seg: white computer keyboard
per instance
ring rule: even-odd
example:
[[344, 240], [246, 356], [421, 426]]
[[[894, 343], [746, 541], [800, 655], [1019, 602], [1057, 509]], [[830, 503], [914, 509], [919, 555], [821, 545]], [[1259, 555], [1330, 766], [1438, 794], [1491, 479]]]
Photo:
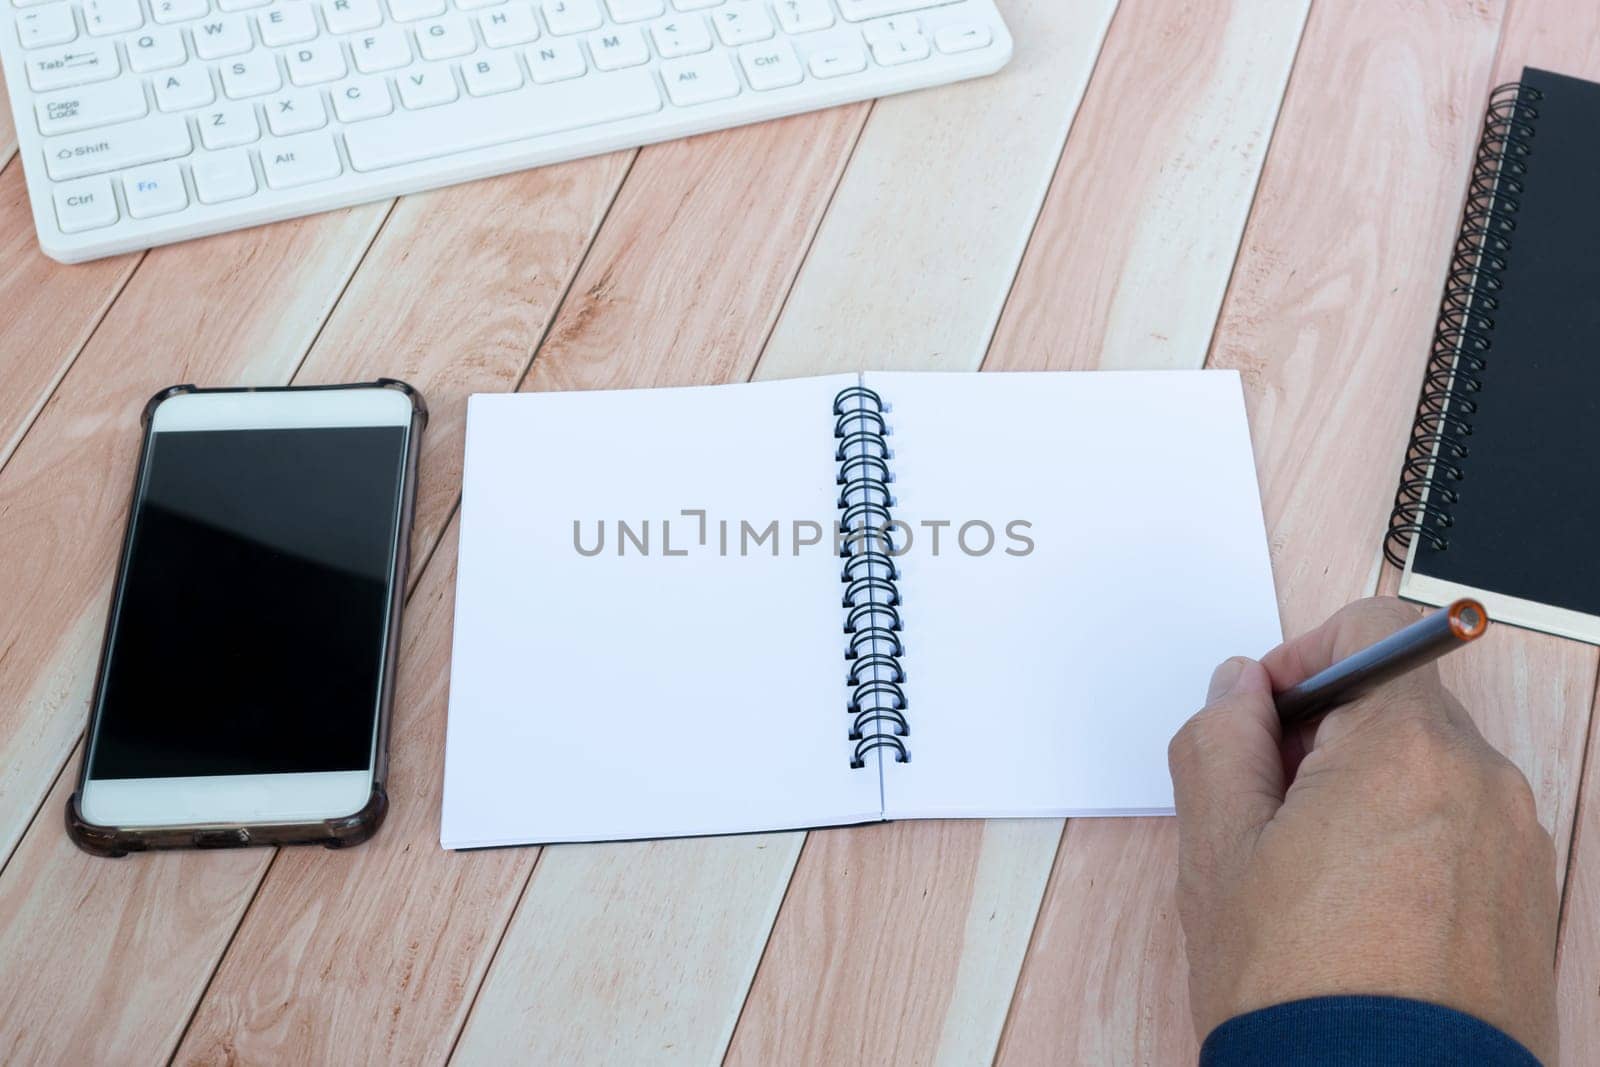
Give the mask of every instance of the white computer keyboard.
[[0, 48], [40, 244], [55, 259], [73, 262], [490, 175], [990, 73], [1005, 65], [1013, 41], [990, 0], [37, 0], [0, 0]]

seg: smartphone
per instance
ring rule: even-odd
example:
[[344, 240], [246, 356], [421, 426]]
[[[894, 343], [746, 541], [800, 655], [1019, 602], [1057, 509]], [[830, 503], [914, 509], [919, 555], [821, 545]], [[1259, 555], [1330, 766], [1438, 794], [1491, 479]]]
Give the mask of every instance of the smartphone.
[[67, 807], [68, 832], [81, 847], [105, 855], [158, 847], [218, 847], [272, 843], [352, 844], [373, 834], [387, 807], [383, 784], [418, 452], [426, 411], [417, 393], [403, 383], [385, 380], [367, 385], [247, 390], [203, 390], [181, 385], [157, 395], [145, 409], [143, 444], [92, 704], [79, 786]]

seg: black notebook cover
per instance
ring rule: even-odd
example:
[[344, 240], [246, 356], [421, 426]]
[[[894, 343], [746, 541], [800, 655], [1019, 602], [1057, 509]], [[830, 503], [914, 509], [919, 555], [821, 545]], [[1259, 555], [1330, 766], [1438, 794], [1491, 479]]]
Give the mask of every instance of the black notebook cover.
[[1498, 619], [1600, 642], [1600, 394], [1600, 85], [1529, 68], [1518, 85], [1501, 87], [1491, 101], [1387, 545], [1391, 560], [1406, 565], [1401, 594], [1436, 604], [1467, 593], [1481, 596]]

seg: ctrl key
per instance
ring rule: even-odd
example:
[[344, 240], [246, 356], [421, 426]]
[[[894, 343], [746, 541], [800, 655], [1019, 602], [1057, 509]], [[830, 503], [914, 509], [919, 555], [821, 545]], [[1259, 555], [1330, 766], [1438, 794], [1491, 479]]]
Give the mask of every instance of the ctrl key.
[[109, 178], [100, 177], [55, 185], [53, 195], [59, 227], [62, 233], [72, 234], [105, 227], [118, 221], [119, 214]]

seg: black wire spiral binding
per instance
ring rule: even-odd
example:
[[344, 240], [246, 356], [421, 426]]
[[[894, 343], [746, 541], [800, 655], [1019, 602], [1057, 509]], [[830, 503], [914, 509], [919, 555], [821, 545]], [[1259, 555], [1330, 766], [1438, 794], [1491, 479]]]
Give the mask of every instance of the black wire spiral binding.
[[1541, 93], [1518, 82], [1497, 87], [1491, 94], [1429, 358], [1384, 543], [1385, 558], [1402, 568], [1415, 538], [1422, 537], [1433, 550], [1446, 550], [1453, 518], [1450, 508], [1460, 499], [1455, 484], [1462, 481], [1477, 402], [1472, 398], [1482, 387], [1502, 281], [1524, 183]]
[[838, 474], [841, 544], [844, 621], [850, 695], [846, 710], [852, 719], [848, 739], [856, 743], [850, 767], [864, 769], [866, 757], [875, 750], [892, 748], [897, 762], [909, 762], [910, 755], [905, 738], [909, 736], [905, 674], [901, 661], [904, 651], [893, 528], [889, 433], [884, 404], [878, 393], [859, 385], [842, 390], [833, 403]]

